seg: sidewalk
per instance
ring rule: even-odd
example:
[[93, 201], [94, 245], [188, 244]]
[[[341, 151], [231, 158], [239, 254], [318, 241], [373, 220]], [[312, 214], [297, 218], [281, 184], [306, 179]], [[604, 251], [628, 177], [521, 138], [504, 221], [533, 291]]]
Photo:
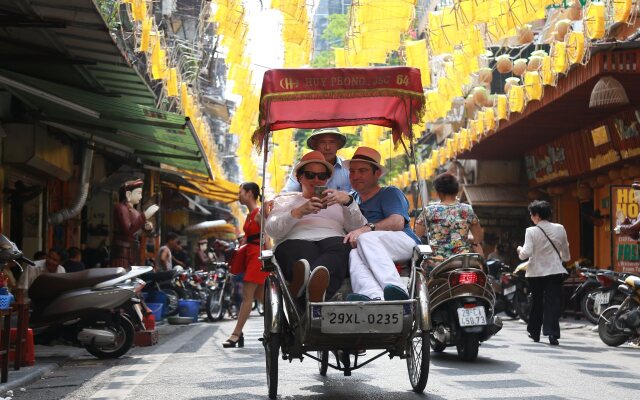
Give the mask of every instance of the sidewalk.
[[[49, 372], [61, 366], [68, 360], [84, 354], [88, 354], [84, 348], [60, 345], [48, 346], [40, 345], [36, 345], [35, 348], [36, 361], [34, 366], [21, 367], [18, 371], [13, 370], [13, 362], [9, 363], [8, 381], [4, 384], [0, 384], [0, 399], [4, 398], [9, 390], [15, 391], [20, 389], [39, 379]], [[167, 324], [164, 323], [156, 325], [159, 335], [168, 334], [170, 335], [175, 327]]]

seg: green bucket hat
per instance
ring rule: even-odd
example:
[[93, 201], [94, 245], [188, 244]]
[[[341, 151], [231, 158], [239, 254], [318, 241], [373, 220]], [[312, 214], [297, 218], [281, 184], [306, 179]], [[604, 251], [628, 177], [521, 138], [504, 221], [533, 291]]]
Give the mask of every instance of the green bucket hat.
[[316, 151], [316, 140], [319, 136], [324, 135], [334, 135], [337, 139], [339, 143], [338, 149], [342, 148], [346, 143], [346, 136], [337, 128], [322, 128], [313, 130], [311, 135], [307, 140], [307, 146], [312, 149]]

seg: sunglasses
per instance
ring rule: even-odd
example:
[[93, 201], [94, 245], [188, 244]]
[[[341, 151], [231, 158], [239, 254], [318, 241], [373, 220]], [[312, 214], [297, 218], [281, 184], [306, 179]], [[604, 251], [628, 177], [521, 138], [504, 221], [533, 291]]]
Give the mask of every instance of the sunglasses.
[[328, 179], [331, 175], [330, 173], [326, 172], [321, 172], [303, 171], [303, 176], [304, 174], [305, 178], [310, 180], [316, 178], [316, 177], [320, 179], [320, 180], [324, 180]]

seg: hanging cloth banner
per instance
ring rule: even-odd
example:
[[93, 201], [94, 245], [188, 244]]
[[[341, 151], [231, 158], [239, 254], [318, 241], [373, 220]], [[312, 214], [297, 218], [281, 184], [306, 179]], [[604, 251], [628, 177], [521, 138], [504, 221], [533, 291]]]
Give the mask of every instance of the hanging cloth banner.
[[409, 124], [419, 123], [424, 113], [425, 100], [422, 88], [420, 70], [416, 68], [404, 67], [383, 68], [286, 69], [276, 69], [267, 71], [264, 76], [261, 95], [259, 125], [253, 137], [254, 144], [261, 145], [264, 138], [266, 125], [272, 131], [288, 128], [315, 128], [372, 124], [392, 128], [394, 141], [398, 141], [403, 132], [407, 137], [411, 135]]

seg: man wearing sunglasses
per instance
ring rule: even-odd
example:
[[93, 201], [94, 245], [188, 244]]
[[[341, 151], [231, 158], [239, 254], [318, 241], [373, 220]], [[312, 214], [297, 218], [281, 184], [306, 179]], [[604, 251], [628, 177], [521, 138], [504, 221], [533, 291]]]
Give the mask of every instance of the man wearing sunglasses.
[[[345, 145], [347, 137], [336, 128], [324, 128], [314, 130], [311, 135], [307, 140], [307, 145], [309, 148], [320, 152], [328, 163], [333, 166], [333, 172], [325, 185], [329, 188], [347, 192], [351, 191], [351, 186], [349, 180], [348, 170], [343, 165], [343, 160], [337, 156], [337, 151]], [[282, 192], [298, 192], [302, 190], [301, 185], [298, 181], [293, 171], [292, 171]]]
[[320, 302], [327, 298], [331, 298], [340, 288], [348, 270], [349, 254], [351, 247], [342, 240], [346, 233], [362, 226], [367, 222], [354, 199], [345, 192], [332, 189], [315, 189], [320, 186], [325, 188], [334, 171], [333, 165], [326, 161], [323, 154], [318, 151], [313, 151], [303, 156], [294, 169], [294, 175], [301, 185], [302, 193], [293, 193], [279, 196], [274, 201], [274, 206], [265, 223], [265, 231], [274, 241], [274, 254], [286, 278], [290, 282], [289, 289], [293, 298], [301, 298], [305, 291], [309, 302]]

